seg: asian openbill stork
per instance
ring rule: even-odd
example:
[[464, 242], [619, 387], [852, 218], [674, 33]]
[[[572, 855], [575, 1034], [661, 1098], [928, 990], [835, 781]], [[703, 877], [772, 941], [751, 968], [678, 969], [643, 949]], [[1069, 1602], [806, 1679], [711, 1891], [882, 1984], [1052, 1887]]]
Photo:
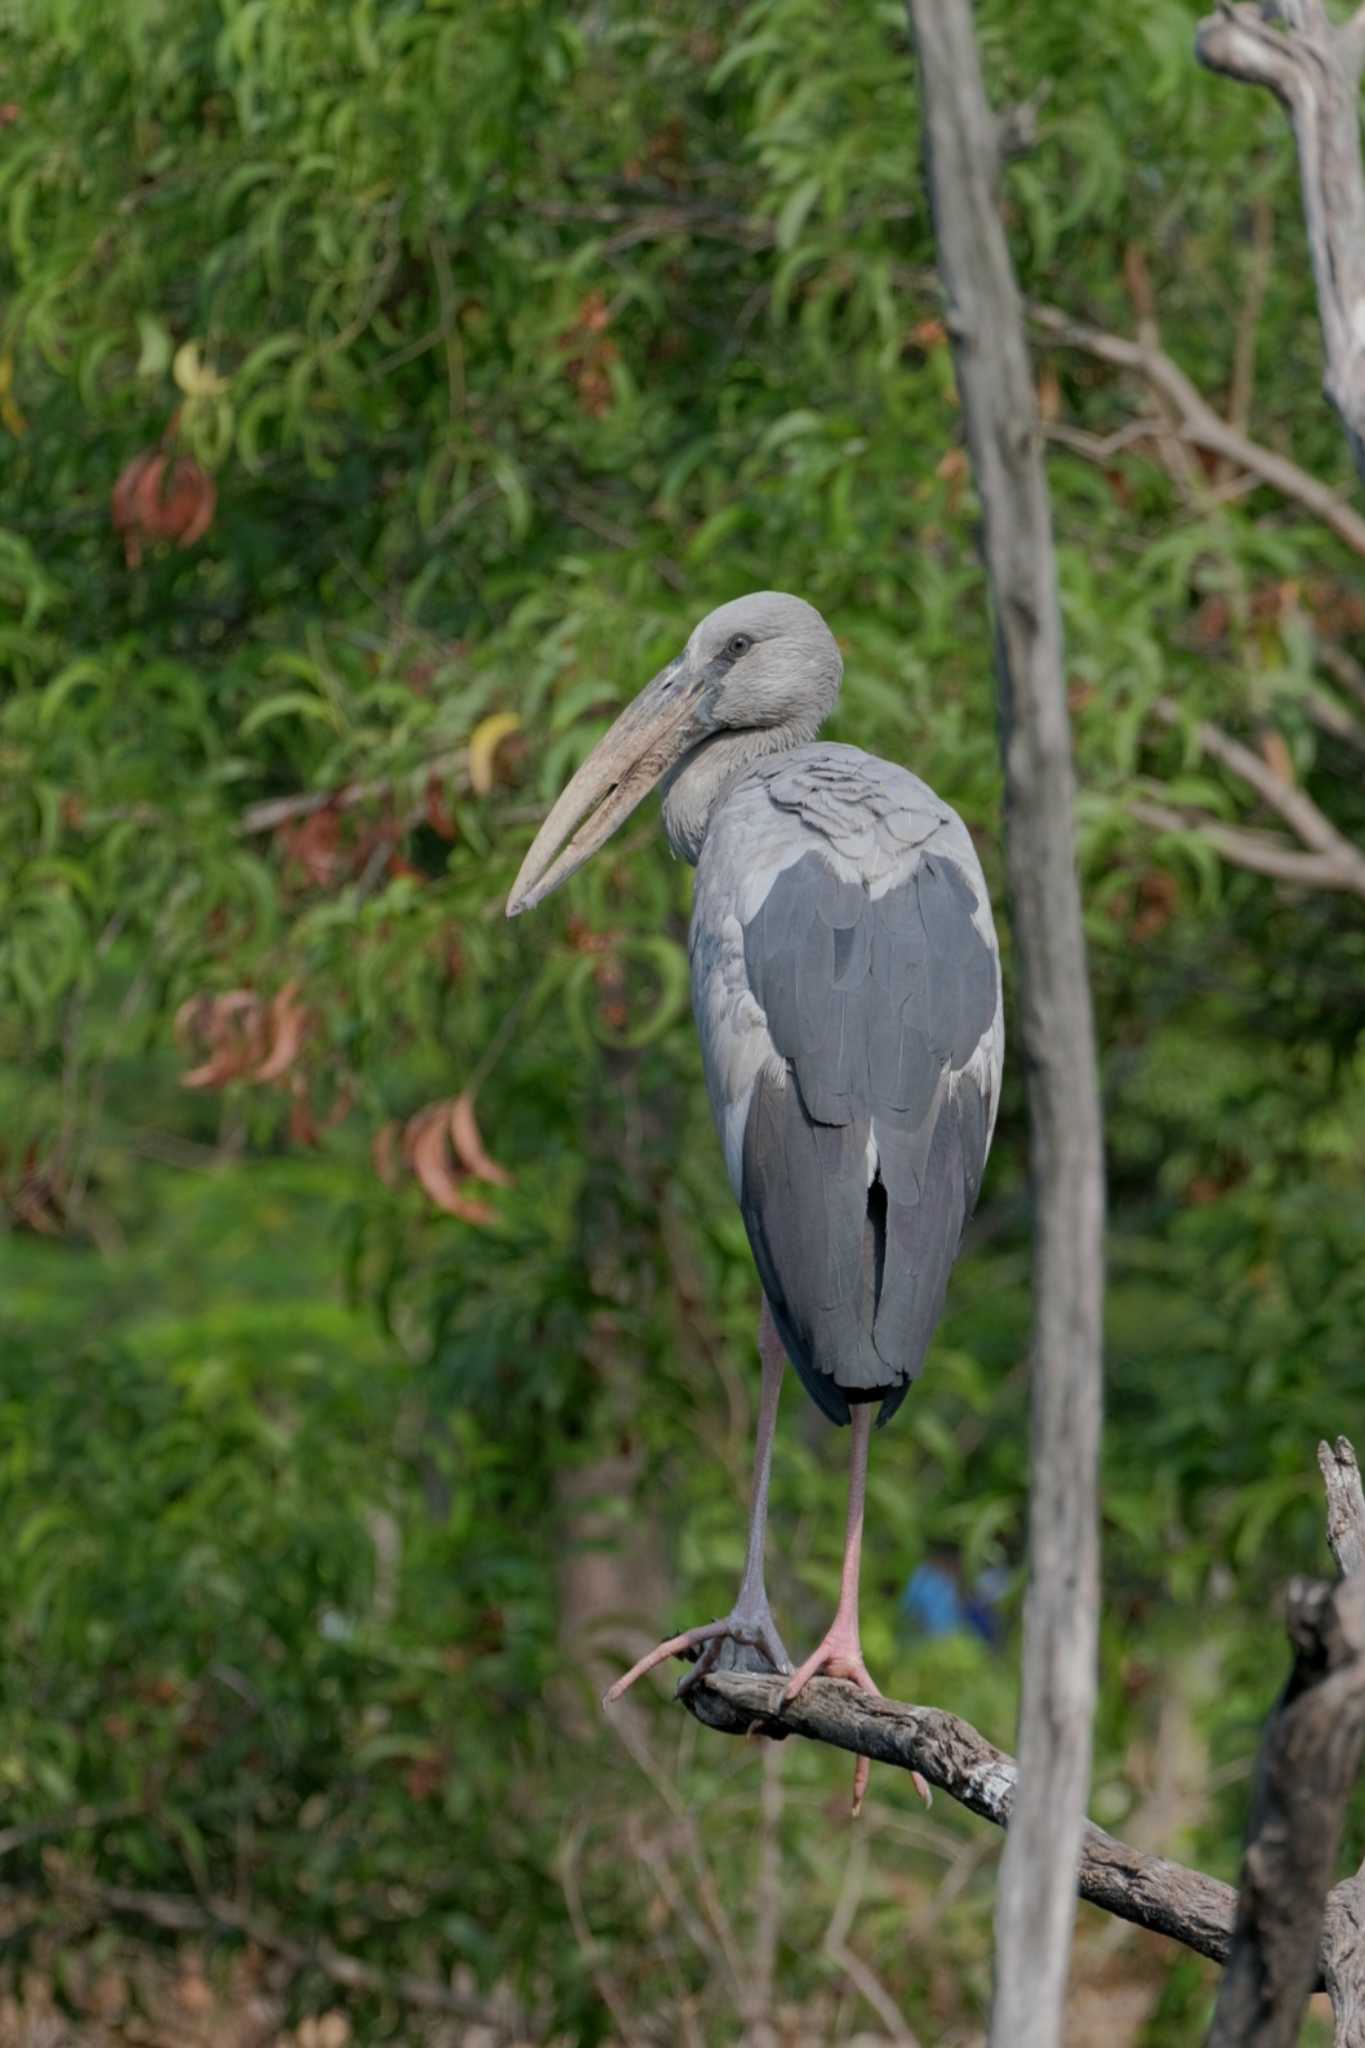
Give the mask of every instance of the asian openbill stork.
[[[823, 1641], [789, 1679], [785, 1700], [821, 1670], [877, 1693], [860, 1651], [857, 1590], [871, 1418], [889, 1420], [921, 1369], [985, 1164], [998, 1100], [1003, 1038], [998, 948], [981, 866], [959, 816], [913, 773], [852, 747], [815, 740], [841, 686], [842, 656], [822, 616], [797, 596], [760, 591], [716, 608], [614, 724], [570, 781], [533, 842], [507, 904], [509, 917], [531, 908], [581, 866], [661, 781], [668, 843], [697, 870], [690, 938], [692, 996], [711, 1104], [765, 1296], [759, 1331], [762, 1376], [747, 1562], [731, 1615], [663, 1642], [610, 1689], [609, 1702], [670, 1653], [695, 1654], [693, 1681], [715, 1662], [791, 1671], [765, 1595], [763, 1552], [771, 1448], [785, 1357], [828, 1419], [852, 1426], [847, 1533], [838, 1610]], [[867, 1777], [864, 1759], [855, 1782], [855, 1812]]]

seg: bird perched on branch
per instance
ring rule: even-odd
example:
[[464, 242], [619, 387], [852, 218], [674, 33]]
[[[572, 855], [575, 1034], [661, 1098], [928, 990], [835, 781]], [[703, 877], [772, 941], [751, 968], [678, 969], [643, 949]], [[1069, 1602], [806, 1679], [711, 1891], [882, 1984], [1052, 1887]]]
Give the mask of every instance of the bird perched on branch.
[[[921, 1369], [986, 1162], [998, 1101], [1003, 1044], [999, 955], [984, 878], [967, 830], [952, 809], [911, 772], [854, 748], [815, 739], [841, 688], [842, 656], [822, 616], [797, 596], [760, 591], [714, 609], [619, 718], [570, 781], [534, 840], [507, 904], [509, 917], [531, 908], [576, 871], [660, 782], [669, 845], [697, 869], [690, 939], [693, 1004], [714, 1118], [763, 1289], [759, 1342], [762, 1372], [748, 1555], [732, 1613], [664, 1641], [611, 1688], [608, 1703], [670, 1654], [694, 1655], [693, 1681], [718, 1662], [791, 1672], [766, 1596], [763, 1557], [772, 1440], [786, 1359], [825, 1416], [852, 1429], [846, 1541], [838, 1610], [823, 1640], [790, 1677], [785, 1699], [822, 1671], [877, 1694], [859, 1644], [858, 1584], [870, 1426], [894, 1415]], [[857, 1812], [868, 1768], [860, 1758], [853, 1800]]]

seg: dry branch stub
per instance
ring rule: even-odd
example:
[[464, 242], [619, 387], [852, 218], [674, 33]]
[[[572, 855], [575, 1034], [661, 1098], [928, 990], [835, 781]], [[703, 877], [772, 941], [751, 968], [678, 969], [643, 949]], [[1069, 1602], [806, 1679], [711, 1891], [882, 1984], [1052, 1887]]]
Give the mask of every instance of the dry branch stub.
[[1209, 2048], [1293, 2048], [1318, 1971], [1324, 1912], [1341, 1838], [1345, 1805], [1357, 1777], [1365, 1735], [1365, 1575], [1355, 1573], [1334, 1587], [1299, 1579], [1290, 1588], [1287, 1623], [1296, 1658], [1285, 1688], [1267, 1724], [1257, 1763], [1233, 1942], [1209, 2037]]

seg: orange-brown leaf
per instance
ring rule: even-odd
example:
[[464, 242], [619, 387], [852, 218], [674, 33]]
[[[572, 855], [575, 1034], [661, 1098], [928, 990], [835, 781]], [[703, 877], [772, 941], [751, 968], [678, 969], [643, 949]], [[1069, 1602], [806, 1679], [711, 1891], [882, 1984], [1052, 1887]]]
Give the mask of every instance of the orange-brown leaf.
[[138, 567], [142, 557], [142, 543], [147, 540], [169, 540], [186, 549], [206, 534], [216, 512], [217, 492], [213, 478], [190, 456], [170, 456], [162, 449], [141, 451], [126, 464], [115, 483], [111, 496], [111, 519], [123, 539], [127, 566]]
[[449, 1121], [450, 1135], [456, 1154], [467, 1172], [493, 1185], [508, 1187], [513, 1185], [513, 1176], [488, 1154], [481, 1137], [475, 1115], [473, 1094], [466, 1089], [455, 1100], [451, 1107]]
[[181, 1077], [182, 1087], [211, 1088], [244, 1076], [264, 1058], [267, 1048], [264, 1005], [252, 990], [240, 989], [198, 998], [181, 1007], [176, 1020], [207, 1049], [208, 1059]]
[[297, 1072], [290, 1076], [290, 1099], [289, 1134], [291, 1142], [311, 1147], [317, 1145], [319, 1133], [306, 1078]]
[[445, 1212], [472, 1223], [487, 1224], [494, 1220], [493, 1212], [484, 1204], [465, 1195], [452, 1168], [449, 1139], [449, 1104], [438, 1103], [421, 1112], [409, 1122], [410, 1160], [417, 1179], [431, 1200]]
[[298, 1001], [299, 983], [292, 980], [280, 989], [269, 1006], [266, 1019], [268, 1046], [264, 1058], [250, 1076], [254, 1081], [271, 1082], [279, 1080], [289, 1071], [298, 1055], [308, 1031], [310, 1020], [308, 1012]]

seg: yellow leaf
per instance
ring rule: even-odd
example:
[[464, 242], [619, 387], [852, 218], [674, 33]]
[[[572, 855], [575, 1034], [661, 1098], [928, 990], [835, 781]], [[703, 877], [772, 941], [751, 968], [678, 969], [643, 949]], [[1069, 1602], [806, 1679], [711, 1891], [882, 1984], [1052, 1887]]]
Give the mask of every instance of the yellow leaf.
[[489, 795], [494, 783], [497, 751], [502, 742], [520, 729], [522, 723], [517, 715], [509, 713], [496, 713], [485, 718], [476, 726], [469, 739], [468, 754], [468, 768], [471, 787], [476, 795]]
[[190, 398], [216, 397], [225, 394], [229, 387], [229, 380], [221, 376], [201, 360], [199, 344], [193, 340], [183, 344], [175, 353], [172, 364], [172, 373], [177, 386]]

